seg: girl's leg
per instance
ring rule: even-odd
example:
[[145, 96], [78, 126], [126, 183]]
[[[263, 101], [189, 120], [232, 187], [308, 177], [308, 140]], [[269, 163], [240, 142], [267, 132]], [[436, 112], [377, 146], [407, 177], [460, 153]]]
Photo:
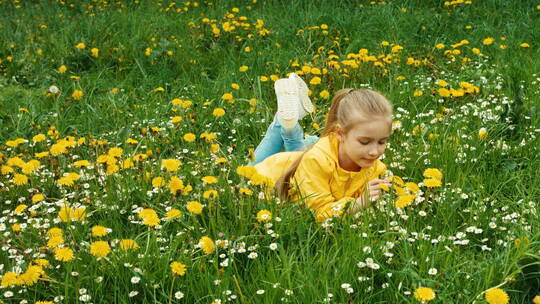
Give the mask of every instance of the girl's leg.
[[[297, 123], [292, 130], [288, 130], [280, 126], [280, 133], [284, 143], [285, 151], [289, 152], [290, 151], [300, 151], [305, 150], [304, 138], [304, 134], [301, 126]], [[276, 121], [279, 126], [278, 119]]]
[[307, 148], [308, 148], [315, 144], [319, 139], [319, 137], [317, 136], [307, 135], [309, 136], [305, 136], [304, 142], [304, 146]]
[[281, 151], [284, 143], [282, 138], [281, 131], [281, 127], [277, 121], [278, 121], [275, 115], [272, 122], [269, 126], [263, 138], [257, 147], [254, 152], [254, 162], [248, 163], [248, 166], [253, 166], [261, 162], [268, 157]]

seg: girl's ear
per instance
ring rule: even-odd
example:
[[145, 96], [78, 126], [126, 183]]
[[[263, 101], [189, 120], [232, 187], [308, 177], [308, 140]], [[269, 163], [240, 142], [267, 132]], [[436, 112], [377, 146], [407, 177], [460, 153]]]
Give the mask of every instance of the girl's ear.
[[334, 130], [336, 131], [334, 131], [336, 135], [336, 136], [340, 142], [342, 141], [344, 137], [344, 133], [342, 127], [338, 124], [336, 124]]

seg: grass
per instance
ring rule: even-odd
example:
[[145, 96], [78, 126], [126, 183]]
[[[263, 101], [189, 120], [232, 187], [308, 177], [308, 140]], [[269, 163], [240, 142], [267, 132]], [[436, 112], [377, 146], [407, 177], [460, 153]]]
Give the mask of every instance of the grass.
[[[39, 301], [140, 303], [226, 303], [324, 303], [415, 303], [414, 291], [423, 285], [436, 291], [435, 303], [484, 303], [486, 290], [497, 287], [508, 293], [510, 303], [531, 303], [540, 289], [538, 209], [540, 167], [538, 143], [539, 45], [540, 10], [536, 1], [481, 1], [447, 5], [442, 1], [331, 2], [323, 1], [209, 1], [197, 2], [129, 1], [47, 1], [23, 2], [0, 0], [0, 145], [1, 185], [0, 250], [1, 302], [32, 303]], [[343, 87], [370, 87], [383, 93], [394, 104], [394, 120], [401, 125], [394, 130], [383, 160], [393, 175], [420, 185], [422, 190], [414, 204], [402, 209], [393, 206], [398, 195], [392, 190], [374, 207], [324, 227], [304, 207], [259, 197], [262, 190], [236, 174], [236, 168], [247, 163], [250, 149], [255, 149], [276, 109], [273, 80], [299, 70], [306, 81], [319, 76], [322, 84], [309, 84], [317, 112], [301, 121], [305, 132], [319, 136], [331, 98], [321, 97], [323, 90], [332, 94]], [[47, 232], [54, 226], [63, 230], [63, 246], [74, 250], [75, 260], [65, 262], [57, 260]], [[8, 284], [10, 273], [25, 273], [40, 258], [49, 261], [40, 280]], [[444, 173], [442, 188], [429, 189], [422, 185], [424, 171], [435, 167]], [[439, 80], [446, 80], [448, 88], [459, 89], [462, 81], [478, 87], [477, 93], [443, 97]], [[26, 184], [15, 185], [14, 178], [32, 158], [41, 162]], [[157, 227], [145, 226], [137, 214], [143, 208], [155, 210], [161, 221]], [[62, 221], [59, 214], [62, 206], [85, 209], [85, 218]], [[53, 150], [53, 144], [82, 139], [61, 154], [38, 157], [36, 153]], [[197, 245], [203, 235], [222, 242], [212, 254], [205, 254]], [[172, 195], [166, 184], [174, 175], [193, 190]], [[112, 252], [99, 259], [90, 252], [91, 245], [100, 240], [108, 242]], [[162, 159], [180, 159], [180, 170], [168, 173], [160, 167]], [[81, 174], [73, 186], [60, 186], [57, 181], [69, 171]], [[174, 276], [169, 265], [176, 260], [187, 266], [185, 276]], [[204, 207], [201, 214], [192, 214], [185, 208], [188, 201], [199, 201]], [[120, 248], [120, 239], [134, 239], [140, 248], [126, 251]], [[258, 222], [255, 215], [264, 208], [272, 212], [270, 223]], [[92, 236], [91, 228], [98, 224], [111, 230], [106, 236]], [[167, 219], [166, 214], [171, 208], [183, 211], [181, 218]], [[154, 177], [164, 177], [165, 187], [152, 186]], [[87, 159], [92, 166], [80, 169], [73, 162]], [[107, 157], [115, 146], [123, 149], [120, 157]], [[216, 176], [217, 184], [202, 183], [203, 176]], [[192, 101], [190, 106], [172, 104], [175, 98]], [[214, 132], [217, 138], [207, 141], [199, 135]], [[225, 116], [212, 116], [214, 108], [225, 109]], [[186, 133], [196, 134], [193, 143], [183, 139]], [[33, 142], [36, 134], [45, 134], [45, 141]], [[32, 202], [35, 194], [44, 194], [44, 201]], [[487, 128], [487, 138], [478, 137], [480, 128]], [[361, 59], [362, 48], [375, 57]], [[83, 91], [80, 100], [71, 97], [75, 90]], [[217, 197], [205, 197], [209, 190], [216, 190]], [[170, 122], [175, 115], [183, 117], [179, 123]], [[58, 94], [49, 93], [52, 85], [60, 89]], [[92, 56], [91, 48], [99, 49], [98, 57]], [[492, 44], [483, 44], [488, 36], [494, 39]], [[213, 34], [213, 24], [219, 28], [219, 35]], [[347, 66], [352, 56], [357, 66]], [[236, 27], [228, 32], [226, 21]], [[74, 47], [84, 42], [84, 50]]]

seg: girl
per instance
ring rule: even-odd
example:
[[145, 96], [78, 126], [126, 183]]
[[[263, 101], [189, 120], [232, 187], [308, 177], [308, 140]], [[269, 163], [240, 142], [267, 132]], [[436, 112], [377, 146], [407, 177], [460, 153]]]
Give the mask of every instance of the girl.
[[[267, 177], [275, 183], [275, 189], [281, 199], [296, 200], [304, 196], [306, 206], [314, 212], [318, 222], [341, 215], [346, 208], [349, 213], [354, 213], [379, 198], [382, 182], [390, 187], [390, 179], [381, 180], [377, 177], [385, 171], [385, 165], [377, 159], [383, 154], [391, 131], [392, 117], [392, 107], [388, 100], [380, 94], [371, 90], [342, 89], [337, 92], [333, 99], [327, 118], [327, 122], [320, 139], [313, 144], [315, 137], [303, 138], [303, 131], [297, 121], [314, 110], [307, 93], [307, 86], [303, 80], [292, 72], [288, 79], [280, 79], [274, 83], [278, 104], [278, 110], [263, 139], [255, 151], [254, 160], [250, 165], [255, 167], [257, 173]], [[284, 146], [286, 152], [280, 152]]]

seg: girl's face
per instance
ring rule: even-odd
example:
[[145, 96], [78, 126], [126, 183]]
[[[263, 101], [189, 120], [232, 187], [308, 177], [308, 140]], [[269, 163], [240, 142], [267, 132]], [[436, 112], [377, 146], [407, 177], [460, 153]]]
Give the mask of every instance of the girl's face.
[[342, 168], [349, 171], [358, 171], [362, 168], [370, 168], [378, 158], [384, 153], [391, 130], [391, 120], [383, 118], [376, 118], [367, 121], [359, 122], [354, 126], [345, 134], [339, 131], [337, 132], [339, 141], [339, 163]]

